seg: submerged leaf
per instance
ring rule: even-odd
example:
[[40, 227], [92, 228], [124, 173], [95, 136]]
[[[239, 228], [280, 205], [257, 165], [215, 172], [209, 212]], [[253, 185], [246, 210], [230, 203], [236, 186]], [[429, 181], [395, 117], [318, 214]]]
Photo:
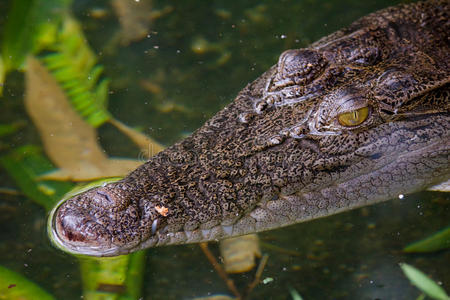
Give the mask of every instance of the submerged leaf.
[[121, 27], [121, 42], [123, 45], [127, 45], [132, 42], [145, 38], [150, 30], [151, 16], [151, 1], [149, 0], [134, 1], [122, 0], [113, 0], [112, 5], [115, 12], [118, 16]]
[[3, 95], [4, 81], [6, 74], [6, 70], [3, 61], [2, 57], [0, 55], [0, 98]]
[[437, 251], [445, 249], [450, 248], [450, 227], [446, 227], [448, 228], [443, 229], [424, 239], [410, 244], [403, 249], [403, 251], [408, 253], [421, 252], [430, 252]]
[[222, 295], [218, 294], [220, 295], [214, 295], [202, 297], [198, 297], [193, 299], [194, 300], [238, 300], [238, 298], [233, 297], [226, 295]]
[[240, 273], [250, 271], [255, 265], [255, 261], [256, 257], [261, 257], [261, 251], [259, 245], [259, 239], [257, 234], [250, 234], [242, 236], [224, 239], [220, 241], [220, 252], [224, 262], [225, 271], [228, 273]]
[[11, 70], [21, 68], [27, 56], [31, 53], [35, 53], [54, 41], [56, 30], [61, 20], [63, 13], [71, 4], [71, 0], [16, 0], [12, 1], [11, 10], [7, 13], [8, 18], [3, 30], [3, 39], [1, 45], [1, 52], [4, 63], [4, 71], [5, 73]]
[[6, 136], [14, 133], [20, 128], [25, 126], [25, 122], [17, 121], [10, 124], [0, 124], [0, 137]]
[[128, 136], [140, 149], [144, 156], [148, 158], [156, 154], [164, 149], [162, 145], [157, 142], [149, 137], [127, 126], [121, 122], [113, 118], [108, 121], [124, 134]]
[[431, 191], [446, 192], [450, 192], [450, 180], [448, 180], [448, 181], [440, 183], [440, 184], [433, 186], [427, 189], [427, 190]]
[[19, 274], [1, 266], [0, 267], [0, 300], [31, 300], [35, 299], [46, 300], [54, 300], [55, 298], [48, 293], [37, 285]]
[[303, 300], [303, 299], [299, 293], [294, 288], [290, 287], [289, 286], [289, 291], [291, 295], [292, 299], [293, 300]]
[[86, 299], [104, 299], [104, 297], [119, 297], [113, 299], [139, 299], [141, 292], [145, 262], [145, 251], [140, 251], [132, 254], [105, 258], [87, 257], [80, 257], [80, 262], [83, 287], [83, 294]]
[[41, 150], [35, 146], [27, 145], [15, 149], [10, 153], [1, 157], [0, 158], [0, 164], [7, 172], [10, 177], [13, 178], [17, 185], [26, 196], [45, 208], [47, 211], [51, 210], [54, 205], [73, 185], [72, 183], [64, 182], [59, 182], [41, 181], [37, 184], [37, 178], [43, 173], [53, 169], [53, 165], [44, 157]]
[[27, 111], [39, 131], [46, 153], [56, 166], [60, 168], [59, 172], [43, 177], [47, 179], [83, 181], [104, 177], [123, 176], [140, 165], [140, 161], [125, 159], [109, 159], [98, 143], [95, 129], [82, 120], [78, 114], [73, 110], [64, 93], [53, 78], [37, 59], [30, 57], [27, 62], [26, 81], [26, 92], [25, 103]]
[[422, 272], [414, 267], [405, 263], [401, 263], [400, 266], [402, 270], [406, 276], [411, 282], [414, 285], [428, 296], [434, 299], [441, 300], [450, 300], [450, 297], [446, 294], [445, 290], [432, 280], [426, 275]]

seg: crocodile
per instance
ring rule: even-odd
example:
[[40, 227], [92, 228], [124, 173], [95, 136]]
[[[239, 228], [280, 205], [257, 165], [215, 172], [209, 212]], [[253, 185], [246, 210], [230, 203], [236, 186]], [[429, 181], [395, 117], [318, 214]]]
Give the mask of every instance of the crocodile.
[[241, 91], [234, 100], [190, 136], [156, 155], [121, 180], [93, 188], [58, 204], [49, 218], [50, 235], [56, 245], [71, 253], [98, 256], [115, 256], [155, 246], [191, 243], [220, 239], [273, 229], [334, 214], [422, 190], [450, 179], [450, 118], [449, 89], [450, 74], [449, 19], [449, 1], [437, 0], [389, 7], [361, 18], [347, 27], [321, 39], [306, 48], [289, 50], [282, 53], [277, 63]]

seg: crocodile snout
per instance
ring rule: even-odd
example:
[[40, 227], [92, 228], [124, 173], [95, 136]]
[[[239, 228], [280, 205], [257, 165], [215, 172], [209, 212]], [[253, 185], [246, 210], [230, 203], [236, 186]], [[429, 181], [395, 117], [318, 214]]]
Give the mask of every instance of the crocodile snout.
[[134, 230], [140, 226], [141, 219], [137, 207], [131, 203], [124, 195], [122, 190], [115, 191], [109, 186], [100, 186], [63, 201], [51, 212], [49, 226], [50, 224], [49, 233], [55, 245], [64, 250], [76, 254], [81, 254], [99, 256], [106, 256], [113, 253], [117, 255], [121, 253], [118, 249], [126, 248], [124, 244], [131, 247], [141, 241], [141, 236], [138, 234], [130, 234], [129, 230]]
[[70, 252], [95, 255], [96, 250], [102, 250], [113, 248], [111, 233], [91, 215], [87, 211], [76, 209], [71, 209], [69, 205], [63, 204], [57, 208], [53, 215], [52, 234], [54, 243]]

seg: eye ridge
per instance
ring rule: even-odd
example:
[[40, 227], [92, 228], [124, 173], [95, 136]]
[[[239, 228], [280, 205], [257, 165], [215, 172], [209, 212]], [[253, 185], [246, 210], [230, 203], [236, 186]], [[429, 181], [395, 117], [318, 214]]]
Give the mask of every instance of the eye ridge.
[[345, 112], [338, 114], [338, 120], [339, 124], [345, 127], [354, 127], [359, 125], [363, 123], [368, 118], [369, 114], [369, 108], [370, 107], [366, 106], [361, 108]]

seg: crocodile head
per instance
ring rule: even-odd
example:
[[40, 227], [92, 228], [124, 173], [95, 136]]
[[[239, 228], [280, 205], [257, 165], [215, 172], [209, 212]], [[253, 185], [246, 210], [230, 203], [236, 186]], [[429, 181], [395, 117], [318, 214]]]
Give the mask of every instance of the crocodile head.
[[153, 246], [207, 241], [271, 229], [324, 216], [421, 190], [429, 186], [449, 179], [450, 123], [449, 87], [450, 75], [448, 1], [410, 4], [383, 10], [358, 20], [349, 27], [324, 38], [304, 49], [288, 50], [280, 56], [278, 63], [241, 91], [235, 100], [189, 137], [158, 154], [122, 180], [87, 191], [64, 202], [55, 209], [50, 221], [54, 240], [70, 252], [101, 256], [122, 254]]

